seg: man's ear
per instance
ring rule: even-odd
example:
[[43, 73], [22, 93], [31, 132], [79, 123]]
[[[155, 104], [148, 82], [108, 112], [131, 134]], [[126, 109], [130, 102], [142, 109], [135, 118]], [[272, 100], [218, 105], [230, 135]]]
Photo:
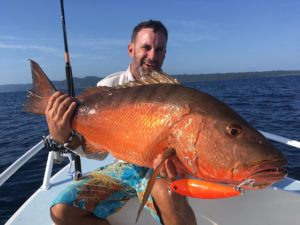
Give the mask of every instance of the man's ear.
[[128, 46], [128, 54], [132, 57], [133, 57], [134, 51], [134, 44], [133, 43], [129, 43]]

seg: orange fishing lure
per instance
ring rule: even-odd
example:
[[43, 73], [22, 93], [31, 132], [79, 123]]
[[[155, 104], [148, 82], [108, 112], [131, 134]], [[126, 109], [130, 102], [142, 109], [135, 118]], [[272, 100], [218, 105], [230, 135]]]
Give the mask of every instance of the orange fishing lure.
[[241, 192], [231, 187], [218, 184], [197, 179], [179, 179], [170, 183], [170, 188], [175, 192], [182, 195], [195, 198], [209, 199], [224, 198], [237, 196], [241, 194]]

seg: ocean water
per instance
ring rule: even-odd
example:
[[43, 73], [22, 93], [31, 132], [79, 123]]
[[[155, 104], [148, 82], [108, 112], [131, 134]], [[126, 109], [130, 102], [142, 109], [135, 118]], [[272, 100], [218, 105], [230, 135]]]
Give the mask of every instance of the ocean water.
[[[300, 140], [300, 76], [287, 76], [285, 77], [278, 77], [225, 80], [199, 82], [195, 83], [187, 83], [186, 85], [201, 90], [218, 98], [233, 108], [257, 129], [284, 136], [293, 139]], [[43, 135], [47, 135], [48, 131], [44, 116], [30, 115], [22, 111], [22, 106], [26, 97], [26, 92], [10, 92], [8, 93], [0, 93], [0, 173], [35, 144], [41, 140]], [[43, 176], [47, 158], [47, 153], [45, 149], [39, 153], [26, 164], [12, 177], [4, 184], [0, 188], [0, 224], [4, 224], [8, 219], [21, 205], [42, 183]], [[300, 180], [300, 149], [273, 142], [282, 152], [288, 160], [288, 164], [287, 169], [290, 177]], [[54, 165], [54, 173], [59, 170], [62, 166]]]

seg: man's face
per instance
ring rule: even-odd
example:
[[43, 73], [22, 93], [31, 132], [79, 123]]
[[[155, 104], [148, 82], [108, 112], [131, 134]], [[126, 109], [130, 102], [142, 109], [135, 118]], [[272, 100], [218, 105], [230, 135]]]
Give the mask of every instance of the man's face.
[[138, 32], [135, 43], [130, 43], [128, 46], [128, 50], [129, 54], [132, 58], [132, 62], [130, 67], [132, 74], [136, 77], [141, 76], [141, 74], [148, 72], [152, 70], [160, 71], [165, 57], [166, 51], [166, 43], [167, 43], [165, 35], [160, 31], [154, 33], [152, 28], [144, 28]]

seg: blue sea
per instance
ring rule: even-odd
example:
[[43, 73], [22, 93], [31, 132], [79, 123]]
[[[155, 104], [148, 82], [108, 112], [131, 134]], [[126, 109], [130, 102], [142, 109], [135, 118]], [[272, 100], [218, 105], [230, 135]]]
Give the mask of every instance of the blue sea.
[[[225, 102], [239, 113], [257, 129], [287, 137], [293, 139], [300, 140], [300, 76], [284, 76], [278, 77], [239, 79], [209, 81], [184, 84], [200, 90], [201, 90], [214, 96]], [[48, 131], [44, 116], [33, 115], [22, 112], [22, 106], [26, 97], [26, 92], [10, 92], [8, 93], [0, 93], [0, 173], [35, 144], [41, 140], [43, 135], [47, 135]], [[21, 205], [29, 196], [33, 194], [42, 183], [43, 176], [48, 153], [44, 150], [39, 153], [26, 164], [0, 188], [0, 224], [4, 224], [8, 219]], [[273, 142], [282, 152], [288, 160], [288, 164], [287, 169], [290, 177], [300, 180], [300, 149], [298, 149]], [[58, 171], [61, 166], [54, 165], [54, 172]]]

